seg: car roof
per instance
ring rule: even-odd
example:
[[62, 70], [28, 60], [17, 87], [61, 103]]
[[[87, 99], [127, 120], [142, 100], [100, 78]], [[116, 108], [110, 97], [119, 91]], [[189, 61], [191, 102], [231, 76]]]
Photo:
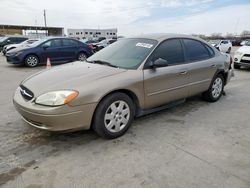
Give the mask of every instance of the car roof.
[[27, 38], [28, 40], [28, 37], [27, 36], [17, 35], [7, 35], [3, 37], [10, 38]]
[[78, 40], [73, 38], [68, 37], [58, 36], [49, 36], [42, 38], [46, 40], [47, 38], [47, 40], [50, 39], [69, 39]]
[[200, 38], [189, 35], [181, 34], [163, 33], [158, 33], [156, 34], [150, 34], [137, 36], [131, 37], [129, 38], [144, 38], [149, 39], [156, 40], [160, 42], [166, 40], [166, 39], [175, 38], [187, 38], [199, 40], [203, 40], [201, 39]]

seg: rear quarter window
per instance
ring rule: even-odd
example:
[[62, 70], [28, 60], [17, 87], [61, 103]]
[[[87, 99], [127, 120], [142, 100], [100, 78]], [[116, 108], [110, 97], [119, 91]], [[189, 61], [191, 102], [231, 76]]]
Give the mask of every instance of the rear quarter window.
[[209, 46], [205, 44], [204, 44], [210, 55], [210, 57], [214, 57], [215, 55], [215, 53], [213, 49]]
[[69, 39], [63, 39], [63, 46], [78, 46], [79, 45], [78, 41], [73, 40]]

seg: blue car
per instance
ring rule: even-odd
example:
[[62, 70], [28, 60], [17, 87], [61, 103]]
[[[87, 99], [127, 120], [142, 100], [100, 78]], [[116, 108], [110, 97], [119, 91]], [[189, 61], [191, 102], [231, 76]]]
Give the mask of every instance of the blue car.
[[25, 65], [30, 67], [34, 67], [40, 64], [45, 64], [48, 58], [50, 58], [51, 63], [59, 63], [68, 62], [76, 60], [84, 61], [87, 58], [93, 54], [92, 49], [85, 44], [79, 41], [74, 39], [57, 37], [58, 38], [48, 38], [40, 40], [32, 44], [27, 47], [13, 49], [6, 53], [7, 62], [18, 65]]

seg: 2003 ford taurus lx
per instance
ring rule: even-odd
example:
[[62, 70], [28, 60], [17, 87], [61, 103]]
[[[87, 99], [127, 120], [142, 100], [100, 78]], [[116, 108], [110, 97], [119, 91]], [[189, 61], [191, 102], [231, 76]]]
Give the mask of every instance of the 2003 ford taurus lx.
[[231, 68], [232, 58], [228, 55], [221, 53], [204, 41], [200, 39], [185, 35], [163, 34], [157, 34], [140, 37], [122, 39], [93, 55], [84, 62], [76, 62], [56, 67], [49, 70], [38, 73], [24, 80], [17, 89], [14, 96], [14, 105], [25, 121], [37, 128], [52, 131], [68, 131], [93, 128], [99, 135], [108, 138], [115, 138], [124, 134], [132, 123], [134, 117], [149, 113], [157, 110], [162, 109], [168, 105], [194, 95], [201, 93], [206, 100], [212, 102], [216, 101], [221, 97], [224, 87], [229, 81], [233, 73]]

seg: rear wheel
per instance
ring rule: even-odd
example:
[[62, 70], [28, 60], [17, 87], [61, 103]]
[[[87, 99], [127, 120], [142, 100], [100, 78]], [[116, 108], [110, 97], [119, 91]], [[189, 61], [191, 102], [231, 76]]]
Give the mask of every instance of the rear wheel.
[[211, 84], [209, 89], [205, 92], [203, 94], [204, 99], [210, 102], [215, 102], [219, 100], [223, 92], [224, 88], [224, 79], [222, 75], [220, 74], [218, 74], [213, 80]]
[[39, 61], [38, 57], [35, 55], [28, 55], [25, 59], [25, 65], [29, 67], [34, 67], [38, 65]]
[[86, 54], [84, 52], [80, 52], [78, 55], [78, 60], [81, 61], [85, 61], [87, 58]]
[[234, 69], [240, 69], [240, 65], [234, 64]]
[[123, 93], [115, 93], [108, 96], [102, 100], [98, 106], [94, 116], [93, 127], [93, 128], [97, 134], [105, 138], [112, 139], [122, 136], [128, 129], [132, 123], [134, 116], [134, 107], [133, 102], [130, 98], [130, 97]]

